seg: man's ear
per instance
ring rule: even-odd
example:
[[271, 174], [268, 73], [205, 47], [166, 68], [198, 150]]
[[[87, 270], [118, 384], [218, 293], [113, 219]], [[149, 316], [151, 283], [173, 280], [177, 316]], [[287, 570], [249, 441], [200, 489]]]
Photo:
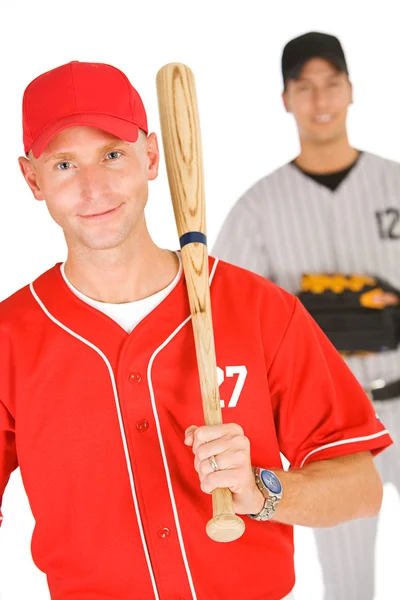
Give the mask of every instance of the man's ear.
[[158, 175], [158, 170], [160, 157], [159, 153], [158, 142], [157, 137], [155, 133], [151, 133], [147, 138], [147, 149], [148, 171], [148, 180], [154, 180]]
[[289, 107], [287, 93], [285, 90], [282, 93], [282, 99], [286, 112], [290, 113], [291, 112]]
[[42, 191], [38, 183], [36, 170], [32, 160], [28, 159], [24, 157], [20, 157], [18, 160], [20, 169], [23, 176], [28, 185], [32, 192], [36, 200], [42, 201], [45, 199]]
[[353, 99], [353, 86], [351, 82], [349, 80], [350, 90], [350, 104], [353, 104], [354, 100]]

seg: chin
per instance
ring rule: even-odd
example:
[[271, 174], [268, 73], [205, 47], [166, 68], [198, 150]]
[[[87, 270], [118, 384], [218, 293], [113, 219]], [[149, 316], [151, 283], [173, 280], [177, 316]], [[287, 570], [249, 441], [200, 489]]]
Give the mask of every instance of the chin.
[[80, 240], [80, 245], [82, 245], [88, 249], [93, 250], [111, 250], [117, 248], [123, 244], [127, 237], [123, 235], [118, 236], [101, 237], [95, 238], [93, 237]]
[[323, 133], [320, 132], [309, 137], [315, 142], [313, 143], [320, 144], [327, 144], [332, 143], [343, 137], [343, 133], [333, 132], [329, 132], [327, 131]]
[[310, 130], [309, 135], [310, 139], [317, 143], [326, 143], [333, 142], [339, 139], [344, 137], [346, 134], [346, 128], [343, 126], [338, 126], [338, 123], [333, 123], [324, 129], [316, 129]]

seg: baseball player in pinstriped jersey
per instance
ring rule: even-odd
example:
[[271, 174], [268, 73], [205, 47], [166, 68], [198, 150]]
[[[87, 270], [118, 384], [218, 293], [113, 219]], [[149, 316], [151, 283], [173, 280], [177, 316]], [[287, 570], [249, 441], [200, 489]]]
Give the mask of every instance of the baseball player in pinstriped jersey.
[[[293, 293], [298, 292], [302, 273], [360, 273], [378, 276], [400, 290], [400, 165], [367, 152], [359, 152], [349, 145], [346, 129], [347, 108], [352, 101], [352, 91], [343, 50], [337, 38], [323, 34], [310, 33], [289, 42], [283, 51], [282, 64], [284, 83], [283, 99], [286, 110], [294, 115], [300, 137], [301, 153], [295, 160], [260, 180], [241, 197], [230, 213], [220, 233], [213, 251], [216, 256], [258, 273]], [[315, 531], [324, 578], [326, 600], [372, 600], [374, 596], [374, 547], [377, 530], [377, 518]], [[388, 428], [396, 442], [400, 442], [400, 347], [387, 351], [346, 357], [346, 362], [365, 389], [370, 391], [376, 410]], [[384, 482], [392, 482], [400, 490], [400, 460], [399, 447], [397, 443], [376, 460]], [[382, 302], [392, 303], [393, 297], [384, 294]], [[380, 386], [379, 390], [371, 391], [374, 385]]]

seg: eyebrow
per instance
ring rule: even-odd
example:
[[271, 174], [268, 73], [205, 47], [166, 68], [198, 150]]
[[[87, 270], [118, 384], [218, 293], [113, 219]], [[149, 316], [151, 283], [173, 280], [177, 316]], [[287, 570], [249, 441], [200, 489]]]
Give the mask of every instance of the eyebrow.
[[108, 153], [118, 147], [127, 146], [129, 145], [129, 143], [122, 140], [117, 140], [112, 142], [111, 142], [102, 148], [100, 150], [100, 154]]
[[44, 162], [46, 163], [53, 160], [72, 160], [76, 158], [76, 154], [72, 152], [61, 152], [50, 156], [46, 158]]
[[[46, 163], [50, 161], [58, 160], [62, 161], [75, 160], [77, 156], [75, 152], [61, 152], [50, 156], [43, 161]], [[129, 145], [129, 143], [122, 140], [116, 140], [111, 142], [99, 149], [99, 154], [106, 154], [114, 150], [115, 148]]]

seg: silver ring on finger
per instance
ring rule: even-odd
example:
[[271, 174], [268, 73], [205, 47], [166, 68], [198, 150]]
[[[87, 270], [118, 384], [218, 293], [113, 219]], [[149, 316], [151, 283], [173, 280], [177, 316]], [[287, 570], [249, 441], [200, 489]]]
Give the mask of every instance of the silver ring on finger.
[[219, 469], [218, 464], [217, 464], [215, 456], [212, 455], [209, 459], [210, 466], [212, 467], [213, 471], [218, 471]]

